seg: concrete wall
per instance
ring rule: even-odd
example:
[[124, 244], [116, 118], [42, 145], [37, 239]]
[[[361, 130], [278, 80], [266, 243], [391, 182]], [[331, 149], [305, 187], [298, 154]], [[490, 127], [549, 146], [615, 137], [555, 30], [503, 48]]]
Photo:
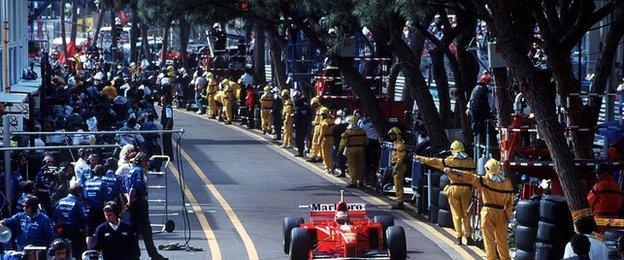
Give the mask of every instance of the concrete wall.
[[[19, 81], [21, 77], [21, 70], [28, 65], [28, 1], [22, 0], [0, 0], [0, 27], [4, 27], [1, 22], [5, 21], [9, 21], [9, 81], [12, 86]], [[4, 32], [3, 28], [0, 28], [0, 39], [4, 38]], [[4, 53], [2, 48], [0, 48], [0, 58], [3, 58]], [[0, 82], [2, 82], [2, 76], [0, 72]], [[0, 69], [4, 65], [0, 62]], [[0, 91], [4, 91], [1, 87]]]

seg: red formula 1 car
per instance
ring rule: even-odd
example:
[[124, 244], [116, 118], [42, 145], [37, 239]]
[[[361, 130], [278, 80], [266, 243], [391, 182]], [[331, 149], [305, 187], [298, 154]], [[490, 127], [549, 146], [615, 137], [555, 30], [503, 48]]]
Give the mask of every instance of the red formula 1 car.
[[345, 203], [341, 191], [341, 200], [336, 204], [312, 204], [299, 207], [310, 209], [308, 222], [304, 222], [302, 217], [285, 217], [283, 223], [283, 238], [284, 252], [290, 255], [290, 260], [327, 259], [406, 259], [406, 240], [404, 231], [401, 226], [394, 226], [393, 216], [381, 215], [368, 218], [364, 203]]

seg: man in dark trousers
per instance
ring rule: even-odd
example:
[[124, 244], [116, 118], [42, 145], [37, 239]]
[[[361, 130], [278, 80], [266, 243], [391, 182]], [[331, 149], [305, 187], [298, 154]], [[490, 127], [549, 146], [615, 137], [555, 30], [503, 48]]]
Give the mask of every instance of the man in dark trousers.
[[108, 194], [108, 185], [102, 178], [106, 173], [106, 168], [101, 165], [94, 166], [93, 176], [84, 183], [84, 197], [86, 206], [88, 210], [86, 236], [86, 241], [88, 248], [92, 248], [95, 230], [104, 220], [101, 209], [106, 201], [111, 198], [107, 198]]
[[[171, 105], [171, 99], [167, 96], [161, 96], [162, 107], [161, 116], [161, 124], [163, 130], [172, 130], [174, 122], [173, 121], [173, 111]], [[170, 133], [165, 133], [161, 136], [163, 137], [162, 143], [163, 141], [163, 153], [168, 156], [173, 160], [173, 155], [172, 134]]]
[[106, 203], [103, 209], [106, 221], [97, 227], [95, 234], [95, 244], [94, 249], [101, 252], [104, 260], [131, 259], [139, 259], [140, 255], [140, 251], [137, 237], [135, 235], [132, 228], [129, 224], [123, 222], [119, 219], [121, 211], [120, 206], [115, 202], [111, 201]]
[[298, 94], [293, 94], [294, 104], [294, 128], [295, 142], [298, 152], [296, 157], [304, 157], [305, 145], [305, 140], [311, 121], [311, 114], [312, 112], [310, 107], [305, 101], [303, 97]]
[[275, 138], [272, 139], [274, 140], [281, 140], [283, 120], [282, 119], [282, 115], [283, 103], [279, 93], [274, 95], [273, 100], [272, 116], [273, 118], [273, 127], [275, 134]]
[[69, 190], [69, 195], [62, 199], [56, 203], [53, 218], [54, 223], [56, 223], [56, 231], [59, 238], [67, 239], [71, 240], [72, 255], [79, 256], [87, 248], [85, 238], [85, 230], [87, 218], [87, 210], [86, 206], [82, 200], [83, 192], [82, 186], [78, 185], [73, 185]]
[[127, 181], [128, 199], [127, 207], [130, 214], [130, 222], [136, 233], [140, 234], [144, 241], [149, 257], [154, 260], [164, 260], [166, 258], [159, 254], [154, 244], [150, 220], [149, 219], [149, 210], [147, 198], [147, 190], [146, 175], [149, 168], [149, 159], [146, 153], [140, 152], [135, 156], [133, 163], [133, 168], [131, 172], [129, 180]]

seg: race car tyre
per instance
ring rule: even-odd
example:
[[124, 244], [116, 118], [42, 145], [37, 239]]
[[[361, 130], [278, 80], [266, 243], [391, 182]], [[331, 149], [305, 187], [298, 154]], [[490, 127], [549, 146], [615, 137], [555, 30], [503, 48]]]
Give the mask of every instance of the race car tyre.
[[453, 228], [452, 213], [447, 210], [440, 208], [438, 212], [438, 226], [445, 228]]
[[557, 246], [565, 245], [569, 240], [573, 234], [573, 230], [570, 230], [566, 227], [560, 224], [554, 225], [556, 224], [549, 223], [542, 221], [538, 222], [537, 238], [539, 241], [551, 244]]
[[436, 187], [439, 188], [440, 180], [441, 178], [444, 174], [442, 172], [438, 171], [433, 171], [431, 175], [431, 179], [432, 187]]
[[619, 259], [619, 251], [617, 245], [618, 242], [616, 241], [611, 241], [605, 240], [604, 242], [608, 256], [611, 259]]
[[535, 259], [562, 259], [564, 251], [564, 247], [556, 247], [551, 244], [539, 242], [535, 244]]
[[434, 205], [439, 206], [438, 202], [439, 198], [440, 190], [438, 187], [432, 187], [431, 190], [431, 204]]
[[434, 205], [430, 205], [432, 206], [429, 206], [429, 211], [428, 220], [432, 222], [433, 223], [437, 223], [438, 221], [438, 213], [439, 209], [438, 206]]
[[285, 254], [289, 254], [290, 245], [291, 237], [291, 230], [296, 227], [298, 227], [304, 222], [303, 218], [299, 217], [285, 217], [283, 221], [283, 242], [284, 252]]
[[407, 258], [406, 242], [405, 233], [403, 227], [399, 226], [393, 226], [388, 228], [386, 232], [386, 236], [388, 237], [388, 252], [391, 260], [403, 260]]
[[377, 216], [373, 216], [373, 222], [376, 223], [380, 223], [382, 227], [383, 240], [384, 248], [387, 244], [387, 240], [386, 231], [389, 227], [394, 226], [394, 220], [392, 216], [388, 215], [375, 215]]
[[450, 180], [447, 175], [442, 175], [440, 178], [438, 187], [442, 190], [447, 186], [450, 184]]
[[561, 221], [567, 220], [569, 218], [571, 220], [568, 207], [566, 198], [564, 196], [552, 195], [545, 195], [540, 202], [539, 215], [541, 220], [553, 223], [558, 223]]
[[624, 229], [609, 229], [604, 232], [603, 237], [604, 241], [618, 241], [618, 239], [623, 236], [624, 236]]
[[618, 259], [619, 255], [619, 251], [617, 246], [619, 238], [620, 239], [623, 235], [624, 237], [624, 229], [610, 229], [605, 231], [603, 235], [604, 243], [606, 247], [608, 255], [614, 259]]
[[514, 260], [531, 260], [535, 259], [535, 253], [531, 251], [526, 251], [519, 249], [515, 252]]
[[310, 246], [309, 235], [308, 230], [300, 227], [296, 227], [291, 230], [290, 253], [290, 260], [304, 260], [308, 259], [309, 255]]
[[515, 244], [517, 249], [522, 250], [528, 252], [532, 252], [535, 250], [534, 247], [536, 241], [537, 233], [537, 228], [528, 227], [521, 225], [517, 225], [515, 231]]
[[443, 192], [440, 192], [438, 198], [438, 205], [439, 209], [447, 210], [447, 212], [450, 208], [450, 206], [449, 204], [447, 195]]
[[521, 200], [517, 202], [516, 211], [516, 221], [521, 225], [528, 227], [537, 227], [539, 219], [539, 215], [540, 201], [538, 200]]

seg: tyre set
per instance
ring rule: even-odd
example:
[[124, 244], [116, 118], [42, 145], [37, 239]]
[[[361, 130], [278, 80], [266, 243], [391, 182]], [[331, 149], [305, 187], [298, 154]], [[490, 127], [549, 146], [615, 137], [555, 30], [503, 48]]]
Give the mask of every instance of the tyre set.
[[439, 210], [437, 216], [437, 222], [438, 226], [445, 228], [452, 228], [454, 227], [451, 213], [447, 195], [444, 192], [445, 187], [451, 183], [447, 175], [441, 175], [438, 182], [439, 184], [438, 188], [437, 205]]
[[517, 202], [515, 216], [517, 225], [515, 229], [515, 243], [516, 251], [514, 259], [519, 260], [531, 260], [535, 258], [535, 244], [537, 240], [537, 230], [539, 219], [540, 200], [538, 199], [522, 200]]
[[[433, 223], [439, 223], [439, 211], [442, 209], [439, 207], [439, 203], [441, 191], [440, 184], [440, 179], [445, 175], [438, 171], [433, 171], [431, 174], [431, 188], [430, 186], [431, 192], [431, 202], [428, 208], [428, 220]], [[429, 191], [425, 189], [425, 193], [429, 195]]]
[[535, 259], [560, 259], [563, 257], [565, 246], [574, 234], [573, 224], [570, 211], [568, 207], [566, 198], [564, 196], [550, 195], [546, 195], [540, 200], [539, 209], [539, 219], [537, 225], [537, 229], [535, 249]]
[[606, 246], [608, 255], [610, 259], [620, 259], [620, 257], [618, 247], [618, 242], [620, 239], [624, 239], [624, 229], [609, 229], [604, 232], [603, 237], [605, 245]]

